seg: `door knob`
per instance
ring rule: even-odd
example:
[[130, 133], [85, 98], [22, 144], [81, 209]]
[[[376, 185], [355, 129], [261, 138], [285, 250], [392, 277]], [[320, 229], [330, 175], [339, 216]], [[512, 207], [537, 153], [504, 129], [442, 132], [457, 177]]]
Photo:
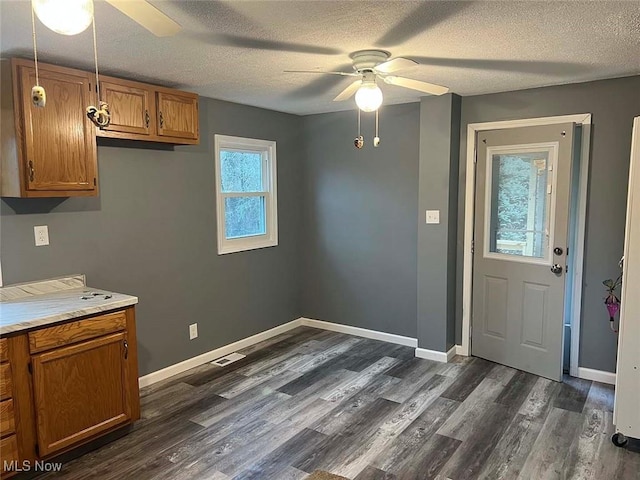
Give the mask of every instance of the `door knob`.
[[563, 269], [563, 267], [559, 264], [553, 264], [550, 269], [552, 273], [557, 274], [561, 274]]

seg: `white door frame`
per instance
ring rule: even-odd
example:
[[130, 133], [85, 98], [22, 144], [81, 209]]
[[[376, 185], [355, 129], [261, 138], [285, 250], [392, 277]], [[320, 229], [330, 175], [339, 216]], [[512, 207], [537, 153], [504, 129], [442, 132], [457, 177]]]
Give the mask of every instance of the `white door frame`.
[[571, 122], [582, 125], [581, 152], [578, 201], [578, 215], [576, 227], [575, 263], [572, 267], [573, 279], [573, 293], [571, 311], [571, 341], [570, 372], [571, 376], [578, 376], [580, 325], [586, 220], [587, 194], [590, 152], [591, 113], [558, 116], [467, 124], [466, 180], [465, 189], [465, 211], [463, 257], [462, 342], [460, 354], [469, 356], [471, 352], [470, 345], [473, 255], [472, 248], [474, 225], [476, 138], [479, 131], [557, 124]]

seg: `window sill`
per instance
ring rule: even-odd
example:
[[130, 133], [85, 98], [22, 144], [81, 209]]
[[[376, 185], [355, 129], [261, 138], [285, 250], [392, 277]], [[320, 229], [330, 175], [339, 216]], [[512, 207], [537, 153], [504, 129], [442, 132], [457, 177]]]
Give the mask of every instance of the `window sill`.
[[232, 243], [228, 244], [218, 248], [218, 255], [223, 255], [227, 254], [260, 249], [278, 246], [278, 240], [269, 240], [267, 241], [254, 242]]

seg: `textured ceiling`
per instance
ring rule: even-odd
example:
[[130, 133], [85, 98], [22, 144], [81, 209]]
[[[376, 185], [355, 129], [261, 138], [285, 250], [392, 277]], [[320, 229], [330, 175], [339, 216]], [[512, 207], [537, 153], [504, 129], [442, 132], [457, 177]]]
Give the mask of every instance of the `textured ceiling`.
[[[155, 5], [184, 27], [174, 38], [157, 38], [106, 3], [96, 0], [96, 11], [100, 65], [103, 72], [193, 90], [201, 95], [298, 114], [307, 114], [356, 108], [352, 100], [340, 103], [331, 101], [352, 80], [343, 77], [283, 73], [288, 69], [350, 69], [349, 52], [378, 47], [421, 63], [396, 74], [447, 86], [462, 96], [640, 74], [640, 0], [616, 2], [604, 1], [482, 1], [478, 2], [400, 1], [151, 1]], [[31, 56], [30, 2], [0, 0], [0, 47], [3, 57], [12, 55]], [[74, 66], [92, 68], [91, 29], [75, 37], [60, 36], [37, 24], [40, 59]], [[382, 84], [386, 104], [418, 101], [421, 93]]]

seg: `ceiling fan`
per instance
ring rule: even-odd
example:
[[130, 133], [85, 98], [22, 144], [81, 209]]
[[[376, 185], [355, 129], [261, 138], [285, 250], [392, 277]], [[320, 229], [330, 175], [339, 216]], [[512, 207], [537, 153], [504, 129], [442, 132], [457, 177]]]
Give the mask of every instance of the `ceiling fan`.
[[337, 75], [355, 77], [360, 77], [335, 97], [333, 101], [344, 101], [350, 99], [355, 93], [357, 106], [362, 110], [368, 112], [375, 111], [382, 104], [382, 93], [377, 84], [378, 78], [387, 84], [403, 87], [434, 95], [441, 95], [448, 92], [449, 88], [443, 86], [399, 76], [391, 75], [392, 73], [419, 64], [413, 60], [402, 57], [390, 58], [390, 53], [382, 50], [361, 50], [350, 54], [353, 64], [353, 72], [342, 72], [311, 70], [287, 70], [286, 73], [308, 73]]
[[158, 37], [172, 36], [179, 32], [182, 27], [175, 21], [147, 1], [143, 0], [106, 0], [107, 2]]
[[[92, 23], [94, 11], [93, 0], [32, 0], [33, 9], [40, 20], [48, 27], [55, 32], [67, 35], [75, 35], [85, 30]], [[176, 22], [146, 0], [105, 0], [111, 5], [149, 31], [159, 37], [173, 36], [183, 28]]]

